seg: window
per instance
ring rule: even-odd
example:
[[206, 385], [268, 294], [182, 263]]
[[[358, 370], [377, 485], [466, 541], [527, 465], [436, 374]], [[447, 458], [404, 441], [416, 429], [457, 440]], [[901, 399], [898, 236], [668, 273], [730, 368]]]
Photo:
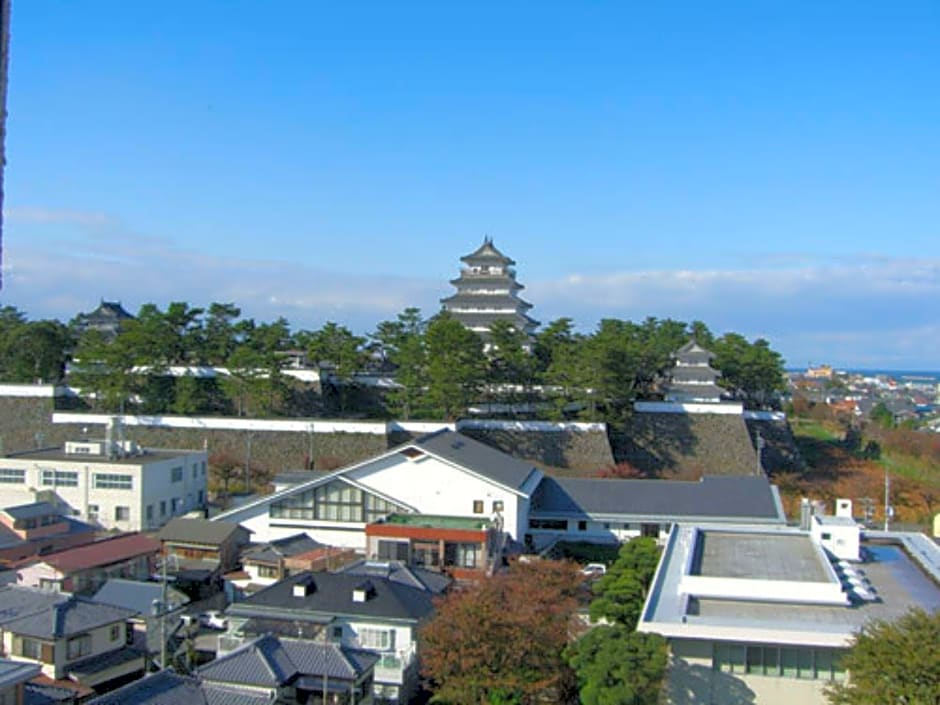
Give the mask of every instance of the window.
[[72, 660], [80, 658], [89, 654], [91, 650], [91, 636], [88, 634], [84, 634], [69, 639], [67, 642], [67, 659]]
[[361, 646], [366, 649], [383, 650], [389, 650], [394, 649], [394, 631], [372, 628], [361, 628], [359, 631], [359, 641]]
[[176, 482], [182, 482], [183, 468], [182, 466], [178, 466], [171, 468], [171, 481], [175, 483]]
[[111, 625], [110, 632], [110, 639], [113, 643], [113, 641], [118, 641], [121, 637], [121, 625]]
[[380, 540], [378, 542], [378, 559], [383, 561], [388, 560], [397, 560], [408, 561], [408, 543], [404, 542], [389, 540]]
[[116, 521], [126, 521], [130, 520], [130, 507], [126, 506], [116, 506], [114, 515]]
[[172, 498], [171, 501], [171, 511], [174, 516], [177, 512], [179, 507], [179, 498]]
[[42, 660], [42, 642], [34, 639], [24, 637], [20, 639], [18, 654], [23, 657], [35, 660]]
[[578, 523], [578, 531], [582, 531], [582, 532], [587, 530], [587, 521], [583, 520], [579, 520]]
[[11, 484], [20, 484], [25, 483], [25, 475], [26, 471], [22, 469], [0, 468], [0, 483]]
[[99, 516], [99, 505], [95, 504], [89, 504], [87, 508], [87, 516], [89, 521], [97, 521]]
[[756, 674], [775, 677], [826, 680], [845, 680], [845, 672], [840, 663], [840, 651], [831, 649], [820, 648], [779, 647], [774, 645], [719, 643], [715, 643], [713, 649], [713, 670], [726, 672]]
[[198, 501], [198, 505], [201, 506], [204, 504], [204, 492], [203, 490], [199, 490], [197, 494]]
[[533, 519], [528, 522], [531, 529], [537, 529], [561, 531], [567, 531], [567, 520], [539, 519]]
[[39, 583], [40, 589], [45, 590], [56, 592], [61, 591], [61, 584], [59, 580], [55, 579], [44, 578], [40, 578]]
[[658, 524], [643, 523], [641, 526], [641, 535], [644, 537], [658, 538], [660, 533], [660, 525]]
[[41, 470], [41, 485], [46, 486], [78, 487], [78, 472], [72, 471], [62, 471], [54, 470]]
[[165, 518], [166, 514], [166, 501], [161, 499], [160, 504], [160, 516]]
[[262, 565], [258, 565], [258, 573], [259, 577], [264, 578], [272, 578], [276, 579], [279, 578], [279, 572], [277, 566]]
[[291, 495], [271, 505], [269, 512], [271, 518], [280, 519], [341, 521], [348, 522], [373, 522], [392, 513], [409, 511], [407, 509], [365, 492], [344, 482], [336, 481]]
[[192, 467], [192, 478], [195, 479], [197, 478], [198, 466], [198, 464], [194, 463]]
[[823, 532], [822, 534], [821, 532], [821, 540], [825, 541], [829, 541], [832, 538], [831, 533], [827, 532]]
[[483, 500], [473, 500], [473, 514], [484, 514], [484, 504]]
[[148, 522], [152, 521], [154, 517], [154, 508], [152, 504], [146, 505], [146, 518]]
[[334, 626], [332, 629], [332, 638], [335, 640], [341, 640], [343, 636], [343, 626]]
[[475, 568], [479, 567], [478, 563], [478, 559], [481, 553], [481, 549], [480, 545], [471, 543], [461, 543], [457, 544], [456, 559], [456, 564], [461, 567], [468, 568]]
[[504, 511], [504, 502], [501, 500], [494, 500], [492, 503], [492, 509], [493, 513], [500, 512]]
[[204, 478], [206, 475], [206, 471], [207, 465], [206, 461], [202, 461], [201, 464], [201, 474]]
[[96, 489], [109, 489], [132, 490], [132, 475], [116, 474], [93, 473], [93, 487]]

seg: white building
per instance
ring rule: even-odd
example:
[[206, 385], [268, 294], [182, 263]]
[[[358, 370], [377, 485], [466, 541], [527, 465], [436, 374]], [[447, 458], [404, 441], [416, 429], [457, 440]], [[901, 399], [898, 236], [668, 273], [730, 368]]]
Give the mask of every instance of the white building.
[[113, 443], [101, 439], [67, 442], [63, 448], [49, 448], [8, 454], [0, 458], [0, 489], [7, 504], [35, 502], [39, 499], [56, 499], [72, 508], [73, 514], [105, 528], [132, 531], [156, 529], [174, 517], [206, 506], [207, 452], [192, 450], [163, 450], [142, 448], [131, 442]]
[[[931, 612], [940, 608], [940, 588], [924, 574], [928, 569], [940, 575], [940, 547], [921, 535], [882, 534], [878, 544], [863, 545], [863, 561], [839, 560], [808, 532], [787, 528], [678, 525], [669, 538], [640, 619], [638, 631], [662, 634], [669, 642], [671, 657], [666, 681], [669, 704], [698, 703], [704, 705], [731, 703], [825, 705], [824, 685], [847, 678], [840, 661], [856, 632], [871, 619], [893, 620], [916, 606]], [[910, 555], [916, 555], [923, 566], [917, 566]]]
[[786, 520], [776, 488], [761, 476], [708, 477], [694, 482], [549, 477], [529, 462], [515, 458], [460, 433], [445, 429], [429, 434], [362, 462], [327, 474], [312, 474], [310, 479], [216, 516], [213, 520], [236, 521], [251, 531], [253, 539], [261, 544], [304, 532], [321, 543], [366, 551], [366, 523], [374, 523], [396, 513], [489, 520], [491, 527], [506, 534], [507, 538], [539, 548], [558, 539], [614, 543], [643, 534], [665, 539], [673, 522], [682, 521], [784, 525]]

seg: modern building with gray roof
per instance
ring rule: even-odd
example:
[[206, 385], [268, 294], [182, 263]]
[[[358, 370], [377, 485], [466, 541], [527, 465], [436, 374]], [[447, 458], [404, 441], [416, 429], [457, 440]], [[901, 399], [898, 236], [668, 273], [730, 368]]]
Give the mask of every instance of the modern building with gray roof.
[[638, 625], [638, 631], [656, 633], [668, 638], [672, 656], [666, 691], [674, 698], [706, 704], [741, 701], [735, 694], [748, 693], [752, 703], [825, 705], [824, 685], [847, 678], [840, 661], [858, 631], [872, 620], [894, 620], [916, 607], [931, 613], [940, 611], [940, 586], [929, 577], [928, 565], [940, 565], [940, 547], [929, 541], [918, 542], [918, 552], [911, 553], [907, 535], [881, 533], [863, 542], [859, 560], [838, 559], [813, 532], [785, 527], [678, 524], [667, 541]]

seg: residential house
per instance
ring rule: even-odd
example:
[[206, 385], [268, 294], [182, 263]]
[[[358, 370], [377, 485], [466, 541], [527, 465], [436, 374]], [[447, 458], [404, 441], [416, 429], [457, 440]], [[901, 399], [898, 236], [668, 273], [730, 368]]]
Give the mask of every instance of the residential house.
[[378, 657], [370, 652], [345, 648], [338, 645], [291, 639], [281, 639], [268, 635], [252, 640], [226, 655], [196, 670], [192, 676], [184, 676], [168, 671], [156, 673], [90, 701], [89, 705], [226, 705], [372, 705], [372, 671]]
[[168, 557], [173, 556], [183, 561], [195, 561], [213, 565], [223, 572], [230, 571], [238, 565], [242, 548], [250, 542], [250, 532], [237, 523], [221, 521], [210, 521], [206, 519], [177, 517], [167, 523], [157, 535], [162, 544], [163, 552]]
[[93, 593], [110, 578], [127, 578], [137, 580], [146, 580], [152, 575], [160, 548], [159, 542], [142, 534], [132, 533], [113, 536], [66, 550], [47, 554], [34, 562], [17, 568], [18, 585], [58, 591], [80, 593]]
[[106, 689], [115, 682], [142, 673], [145, 665], [143, 652], [128, 646], [128, 619], [134, 616], [134, 612], [120, 607], [98, 603], [86, 598], [12, 586], [0, 589], [0, 602], [4, 607], [0, 628], [4, 653], [13, 660], [38, 664], [45, 676], [56, 681], [71, 681], [87, 688]]
[[26, 683], [41, 672], [39, 666], [34, 664], [14, 661], [0, 657], [0, 705], [24, 705], [24, 688]]
[[325, 547], [304, 533], [299, 533], [263, 544], [248, 546], [242, 554], [241, 563], [250, 583], [260, 586], [270, 585], [286, 577], [288, 573], [286, 561], [292, 557], [308, 553]]
[[180, 625], [181, 617], [191, 600], [187, 595], [171, 586], [155, 582], [145, 582], [114, 578], [105, 582], [92, 598], [96, 602], [118, 606], [134, 612], [129, 622], [134, 632], [134, 643], [153, 655], [161, 651], [163, 640], [170, 641]]
[[375, 695], [378, 702], [405, 703], [417, 689], [419, 673], [416, 644], [418, 625], [432, 613], [434, 592], [425, 585], [379, 575], [360, 575], [353, 571], [349, 573], [309, 572], [291, 576], [229, 607], [226, 613], [229, 624], [228, 633], [219, 639], [219, 654], [226, 653], [252, 638], [269, 633], [330, 641], [348, 648], [370, 650], [381, 656], [375, 668]]
[[[679, 524], [669, 536], [641, 615], [638, 631], [662, 634], [668, 640], [671, 656], [666, 678], [667, 702], [713, 704], [751, 702], [766, 705], [788, 704], [825, 705], [825, 685], [851, 677], [840, 662], [858, 630], [871, 620], [894, 620], [915, 606], [930, 612], [940, 609], [940, 547], [922, 534], [878, 533], [876, 543], [843, 540], [838, 544], [822, 537], [836, 527], [841, 533], [860, 530], [843, 521], [823, 522], [810, 531], [793, 528]], [[853, 558], [839, 558], [827, 549], [828, 544], [846, 552], [855, 545]]]
[[0, 510], [0, 565], [20, 562], [35, 556], [60, 550], [94, 541], [96, 534], [96, 527], [64, 514], [62, 508], [49, 502], [35, 502], [29, 504], [7, 507]]
[[64, 446], [6, 454], [0, 458], [0, 481], [5, 502], [34, 503], [38, 492], [48, 492], [70, 508], [74, 516], [106, 529], [133, 531], [157, 529], [172, 518], [206, 506], [207, 456], [205, 451], [145, 449], [130, 441], [112, 441], [113, 430], [109, 428], [109, 439], [67, 442]]

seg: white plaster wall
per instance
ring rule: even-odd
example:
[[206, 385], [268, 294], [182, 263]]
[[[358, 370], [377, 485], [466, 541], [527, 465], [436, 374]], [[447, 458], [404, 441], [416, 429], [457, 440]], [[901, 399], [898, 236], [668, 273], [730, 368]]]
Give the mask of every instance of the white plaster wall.
[[40, 579], [62, 580], [63, 575], [56, 570], [44, 562], [40, 562], [25, 566], [17, 571], [17, 584], [22, 586], [31, 587], [40, 587]]
[[[372, 464], [351, 471], [346, 475], [364, 486], [413, 506], [421, 513], [489, 519], [492, 514], [493, 501], [503, 501], [504, 527], [519, 539], [519, 495], [502, 488], [493, 482], [472, 476], [429, 455], [413, 461], [396, 454], [380, 463]], [[473, 514], [473, 500], [483, 500], [485, 509], [482, 514]]]

